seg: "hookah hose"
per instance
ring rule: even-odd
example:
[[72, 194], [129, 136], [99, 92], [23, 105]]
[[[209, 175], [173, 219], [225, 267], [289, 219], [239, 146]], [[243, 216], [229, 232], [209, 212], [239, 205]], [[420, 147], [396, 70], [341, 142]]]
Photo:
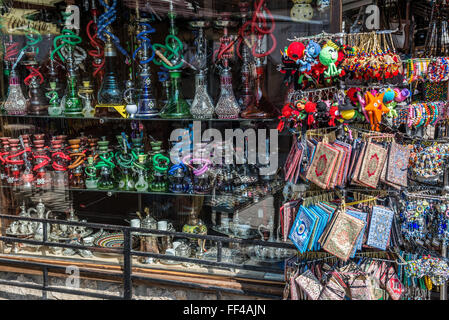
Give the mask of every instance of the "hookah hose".
[[108, 35], [119, 51], [124, 55], [128, 57], [128, 54], [124, 48], [120, 44], [119, 38], [106, 29], [107, 27], [113, 23], [116, 19], [116, 12], [117, 0], [112, 0], [112, 5], [108, 6], [103, 0], [99, 0], [100, 4], [106, 9], [105, 13], [101, 15], [98, 20], [98, 28], [97, 32], [99, 39], [106, 43], [105, 35]]
[[53, 161], [52, 166], [55, 171], [66, 171], [67, 169], [67, 165], [62, 165], [56, 162], [55, 159], [55, 158], [59, 158], [64, 160], [66, 161], [70, 161], [71, 159], [71, 157], [61, 151], [57, 151], [52, 154], [52, 157]]
[[[19, 51], [23, 52], [27, 52], [26, 51], [29, 47], [33, 47], [37, 44], [42, 41], [42, 37], [40, 33], [36, 30], [30, 27], [26, 27], [26, 31], [27, 30], [30, 32], [24, 35], [26, 36], [27, 41], [26, 45]], [[39, 47], [36, 47], [36, 54], [40, 53], [39, 52]], [[38, 37], [34, 38], [33, 34], [37, 36]], [[17, 28], [20, 29], [24, 29], [22, 28]]]
[[146, 48], [151, 48], [152, 54], [151, 52], [151, 56], [146, 59], [147, 60], [140, 61], [140, 64], [147, 64], [151, 62], [154, 58], [155, 56], [155, 52], [151, 43], [151, 39], [146, 36], [155, 32], [155, 30], [150, 24], [142, 22], [138, 25], [147, 28], [141, 31], [141, 32], [137, 34], [137, 39], [141, 41], [141, 45], [134, 51], [133, 55], [133, 59], [136, 60], [136, 57], [139, 51], [143, 50]]
[[52, 88], [51, 90], [45, 93], [45, 95], [49, 101], [50, 106], [52, 106], [57, 105], [57, 101], [59, 97], [57, 92], [55, 88]]
[[26, 66], [26, 67], [28, 71], [29, 69], [30, 73], [24, 80], [24, 83], [28, 86], [29, 86], [32, 79], [36, 77], [40, 78], [39, 84], [40, 83], [41, 85], [44, 81], [44, 80], [43, 76], [39, 70], [40, 67], [34, 67], [30, 65]]
[[[92, 58], [92, 65], [94, 69], [93, 73], [93, 77], [99, 76], [101, 81], [103, 77], [104, 72], [103, 68], [105, 63], [104, 54], [104, 47], [101, 43], [97, 41], [98, 37], [98, 27], [97, 22], [98, 12], [96, 8], [92, 8], [91, 12], [93, 19], [88, 22], [86, 29], [86, 33], [89, 39], [91, 46], [95, 48], [94, 50], [89, 50], [88, 53]], [[94, 34], [90, 33], [93, 28]]]
[[13, 159], [21, 156], [26, 152], [31, 152], [31, 148], [27, 148], [14, 154], [11, 154], [6, 157], [5, 162], [9, 164], [18, 165], [22, 165], [24, 164], [24, 160], [23, 159], [19, 160], [13, 160]]
[[7, 61], [11, 62], [12, 61], [16, 58], [20, 51], [18, 48], [20, 44], [17, 42], [13, 42], [12, 36], [10, 36], [10, 42], [5, 44], [5, 53], [4, 60]]
[[35, 155], [33, 154], [34, 159], [43, 159], [40, 163], [36, 164], [33, 168], [33, 171], [37, 171], [48, 165], [50, 162], [50, 158], [48, 156], [44, 155]]
[[[169, 168], [168, 163], [169, 165], [170, 160], [169, 158], [163, 155], [158, 153], [153, 158], [153, 167], [158, 171], [162, 173], [167, 171]], [[167, 165], [167, 167], [161, 167], [161, 162], [164, 161], [165, 161]], [[163, 161], [158, 161], [161, 160]]]
[[116, 165], [112, 162], [114, 155], [112, 151], [110, 152], [102, 155], [98, 155], [101, 160], [94, 167], [98, 169], [104, 167], [108, 167], [112, 169], [115, 168]]
[[83, 164], [85, 161], [85, 151], [83, 152], [79, 152], [71, 153], [69, 156], [71, 159], [77, 157], [74, 162], [67, 167], [67, 168], [71, 170], [76, 168]]
[[[68, 45], [75, 46], [80, 43], [81, 43], [82, 39], [73, 31], [68, 29], [64, 29], [62, 30], [63, 34], [56, 37], [55, 37], [54, 41], [54, 45], [55, 49], [51, 52], [51, 59], [54, 60], [54, 56], [56, 52], [62, 61], [62, 62], [66, 62], [64, 57], [61, 53], [60, 51], [63, 47]], [[62, 41], [61, 42], [58, 46], [58, 41]]]
[[[250, 26], [250, 32], [247, 34], [257, 34], [258, 39], [260, 42], [265, 35], [269, 35], [272, 40], [272, 47], [264, 53], [256, 53], [257, 46], [253, 45], [251, 50], [254, 57], [259, 58], [263, 58], [271, 54], [275, 50], [277, 45], [277, 41], [273, 33], [275, 26], [275, 21], [273, 16], [270, 11], [265, 5], [265, 0], [260, 0], [255, 2], [255, 10], [251, 21], [247, 21], [239, 30], [239, 38], [237, 46], [237, 54], [241, 60], [242, 58], [240, 52], [241, 45], [245, 38], [248, 27]], [[269, 20], [272, 27], [268, 28], [268, 22], [265, 13]]]

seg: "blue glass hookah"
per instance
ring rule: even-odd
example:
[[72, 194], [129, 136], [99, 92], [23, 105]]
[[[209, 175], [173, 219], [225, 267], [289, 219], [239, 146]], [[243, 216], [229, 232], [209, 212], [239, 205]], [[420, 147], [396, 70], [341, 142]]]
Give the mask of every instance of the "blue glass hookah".
[[112, 0], [112, 4], [108, 5], [109, 0], [99, 0], [100, 4], [106, 9], [105, 13], [100, 16], [98, 20], [98, 29], [97, 33], [99, 38], [105, 43], [104, 53], [105, 59], [105, 72], [101, 87], [98, 93], [97, 100], [100, 105], [121, 105], [123, 97], [123, 91], [119, 83], [117, 75], [114, 71], [115, 68], [114, 61], [117, 56], [116, 47], [126, 58], [125, 63], [129, 64], [128, 54], [124, 48], [120, 45], [120, 41], [118, 37], [112, 33], [111, 25], [116, 19], [116, 12], [117, 0]]
[[143, 118], [156, 117], [159, 112], [156, 107], [157, 103], [152, 91], [151, 75], [151, 71], [149, 63], [155, 58], [155, 52], [152, 46], [150, 35], [156, 31], [150, 24], [154, 19], [153, 15], [147, 17], [142, 14], [138, 21], [138, 25], [141, 29], [137, 36], [139, 47], [133, 52], [133, 61], [139, 56], [139, 64], [140, 70], [138, 75], [140, 84], [140, 89], [137, 107], [137, 113], [132, 117]]

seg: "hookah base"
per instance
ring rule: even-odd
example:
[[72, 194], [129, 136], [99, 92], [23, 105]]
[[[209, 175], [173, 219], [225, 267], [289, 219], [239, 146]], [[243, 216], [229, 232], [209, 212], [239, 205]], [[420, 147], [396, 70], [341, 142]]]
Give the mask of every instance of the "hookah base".
[[226, 116], [228, 115], [217, 115], [218, 119], [227, 120], [229, 120], [238, 119], [238, 115]]
[[154, 118], [158, 116], [159, 116], [159, 112], [155, 111], [154, 113], [137, 113], [129, 117], [132, 118], [141, 119], [150, 118]]
[[67, 117], [83, 117], [83, 113], [80, 111], [78, 112], [64, 112], [63, 115]]
[[48, 115], [48, 108], [47, 106], [43, 106], [38, 108], [33, 107], [29, 108], [27, 112], [28, 115]]
[[191, 116], [191, 114], [189, 113], [161, 113], [160, 116], [161, 118], [172, 119], [177, 119], [190, 118]]

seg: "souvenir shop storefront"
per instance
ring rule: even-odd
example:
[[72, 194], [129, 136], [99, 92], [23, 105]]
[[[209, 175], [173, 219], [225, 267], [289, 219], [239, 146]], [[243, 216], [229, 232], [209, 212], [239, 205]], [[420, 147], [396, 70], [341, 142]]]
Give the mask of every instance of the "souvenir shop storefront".
[[449, 219], [449, 112], [448, 97], [449, 63], [449, 1], [369, 0], [255, 0], [241, 1], [189, 0], [4, 0], [0, 6], [1, 47], [0, 162], [0, 299], [241, 299], [330, 300], [434, 300], [447, 299]]

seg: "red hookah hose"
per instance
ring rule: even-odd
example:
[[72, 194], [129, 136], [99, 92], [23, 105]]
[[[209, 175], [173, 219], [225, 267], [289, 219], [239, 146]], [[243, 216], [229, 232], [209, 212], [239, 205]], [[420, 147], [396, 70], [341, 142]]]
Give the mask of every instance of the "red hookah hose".
[[[265, 0], [260, 0], [259, 3], [255, 2], [255, 10], [251, 21], [247, 21], [239, 30], [239, 38], [237, 46], [237, 54], [241, 60], [240, 48], [242, 43], [245, 38], [245, 33], [249, 26], [251, 26], [250, 30], [250, 34], [257, 34], [258, 39], [261, 40], [265, 35], [269, 35], [272, 40], [272, 47], [264, 53], [256, 53], [256, 45], [252, 45], [252, 52], [253, 56], [257, 58], [261, 58], [265, 57], [269, 55], [276, 49], [277, 45], [277, 41], [273, 33], [275, 29], [275, 21], [273, 16], [268, 8], [264, 6]], [[271, 26], [268, 30], [268, 23], [265, 14], [270, 21]], [[264, 9], [262, 12], [262, 8]], [[260, 28], [259, 23], [261, 26]]]
[[34, 159], [44, 159], [43, 161], [33, 167], [33, 171], [37, 171], [42, 168], [46, 166], [50, 163], [50, 158], [48, 156], [44, 155], [34, 155], [33, 153]]
[[34, 77], [38, 77], [40, 78], [40, 82], [38, 83], [42, 84], [44, 80], [43, 75], [40, 73], [39, 68], [36, 68], [32, 66], [26, 66], [26, 67], [30, 72], [30, 73], [24, 80], [25, 85], [29, 86], [31, 81]]
[[26, 152], [31, 152], [31, 149], [29, 148], [27, 148], [19, 152], [14, 154], [10, 154], [10, 155], [6, 157], [6, 163], [11, 164], [20, 165], [24, 164], [24, 160], [13, 160], [11, 159], [19, 157]]
[[18, 50], [19, 44], [18, 42], [13, 42], [15, 43], [10, 43], [5, 45], [5, 55], [4, 60], [7, 61], [12, 61], [19, 53], [19, 48]]
[[[70, 161], [71, 159], [71, 157], [67, 155], [63, 152], [61, 151], [60, 151], [53, 153], [52, 156], [53, 159], [57, 157], [59, 157], [63, 159], [63, 160]], [[59, 164], [57, 162], [53, 161], [52, 166], [54, 170], [59, 171], [66, 171], [68, 166]]]
[[[88, 54], [93, 58], [92, 65], [95, 68], [93, 72], [93, 77], [99, 76], [101, 81], [103, 77], [104, 70], [103, 69], [105, 63], [104, 56], [104, 50], [102, 44], [96, 41], [98, 38], [97, 30], [98, 30], [97, 26], [93, 20], [90, 20], [86, 28], [86, 32], [88, 37], [90, 41], [91, 46], [96, 48], [96, 49], [88, 51]], [[95, 32], [93, 36], [90, 31], [90, 30], [92, 25]], [[101, 63], [97, 63], [95, 59], [101, 59]]]
[[3, 164], [7, 163], [6, 162], [5, 158], [3, 157], [9, 154], [7, 153], [9, 152], [3, 152], [1, 153], [0, 154], [0, 162]]

